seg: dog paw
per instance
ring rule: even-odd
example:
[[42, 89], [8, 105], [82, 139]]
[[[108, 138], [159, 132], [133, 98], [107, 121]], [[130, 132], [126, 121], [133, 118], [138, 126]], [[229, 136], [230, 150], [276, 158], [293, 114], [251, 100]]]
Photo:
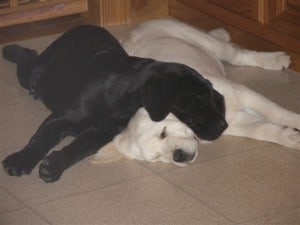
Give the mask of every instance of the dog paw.
[[222, 28], [216, 28], [218, 29], [214, 29], [208, 32], [209, 35], [214, 37], [225, 41], [228, 42], [231, 40], [230, 34], [224, 29]]
[[17, 176], [26, 175], [30, 174], [32, 170], [36, 165], [37, 164], [36, 160], [29, 155], [23, 152], [16, 152], [6, 157], [2, 162], [4, 170], [11, 176]]
[[64, 170], [61, 168], [60, 164], [56, 158], [55, 155], [56, 155], [55, 151], [48, 156], [44, 158], [39, 167], [39, 177], [47, 183], [51, 183], [57, 181], [61, 176]]
[[288, 68], [289, 64], [291, 63], [291, 59], [289, 55], [288, 55], [284, 52], [271, 52], [269, 53], [261, 53], [261, 57], [257, 58], [257, 61], [260, 62], [261, 65], [260, 66], [265, 69], [276, 70], [280, 70], [284, 68]]
[[285, 127], [284, 126], [283, 134], [283, 138], [285, 141], [287, 146], [293, 148], [299, 149], [300, 151], [300, 130], [295, 128]]

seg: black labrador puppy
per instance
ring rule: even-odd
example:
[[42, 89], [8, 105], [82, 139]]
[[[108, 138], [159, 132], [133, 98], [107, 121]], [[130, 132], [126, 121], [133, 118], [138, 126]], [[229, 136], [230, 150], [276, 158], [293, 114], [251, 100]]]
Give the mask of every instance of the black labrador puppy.
[[[17, 64], [17, 75], [21, 86], [29, 90], [31, 95], [42, 100], [52, 113], [40, 126], [27, 145], [20, 151], [9, 155], [3, 162], [4, 168], [9, 175], [18, 176], [29, 174], [36, 165], [42, 160], [39, 169], [39, 175], [46, 182], [53, 182], [59, 179], [64, 171], [77, 162], [94, 153], [105, 144], [113, 139], [115, 135], [122, 131], [138, 108], [145, 107], [153, 121], [163, 120], [169, 112], [174, 113], [178, 118], [189, 126], [201, 139], [212, 140], [218, 138], [226, 128], [224, 99], [218, 92], [214, 90], [210, 82], [201, 77], [195, 70], [181, 64], [160, 62], [154, 60], [129, 56], [114, 37], [103, 28], [84, 24], [65, 33], [39, 55], [35, 51], [15, 45], [4, 46], [3, 53], [4, 58]], [[64, 138], [69, 135], [77, 137], [74, 141], [59, 151], [54, 151], [46, 157], [48, 152]]]

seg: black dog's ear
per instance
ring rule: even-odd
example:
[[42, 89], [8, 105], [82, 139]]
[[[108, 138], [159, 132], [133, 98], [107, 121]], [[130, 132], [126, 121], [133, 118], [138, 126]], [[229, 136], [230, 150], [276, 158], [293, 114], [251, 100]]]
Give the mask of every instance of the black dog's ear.
[[143, 91], [143, 101], [145, 109], [147, 110], [150, 116], [153, 121], [161, 121], [167, 116], [170, 111], [178, 86], [178, 82], [177, 78], [175, 74], [161, 74], [157, 75], [153, 75], [145, 84]]

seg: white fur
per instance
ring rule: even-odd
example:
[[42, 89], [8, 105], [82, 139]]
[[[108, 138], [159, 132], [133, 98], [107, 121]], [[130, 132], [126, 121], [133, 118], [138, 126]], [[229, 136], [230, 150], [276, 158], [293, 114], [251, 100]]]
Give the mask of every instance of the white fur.
[[[235, 65], [259, 66], [266, 69], [279, 70], [288, 66], [290, 62], [290, 57], [283, 52], [260, 52], [243, 49], [230, 42], [230, 35], [223, 29], [212, 30], [208, 34], [178, 21], [169, 19], [160, 19], [142, 23], [133, 30], [127, 38], [122, 41], [123, 46], [130, 55], [156, 59], [162, 61], [183, 63], [195, 69], [206, 78], [212, 82], [215, 89], [219, 91], [225, 98], [226, 110], [226, 119], [229, 125], [223, 135], [228, 135], [241, 136], [276, 143], [293, 148], [300, 149], [300, 115], [283, 108], [268, 99], [244, 86], [226, 79], [223, 65], [221, 61], [225, 61]], [[155, 147], [157, 144], [156, 137], [163, 125], [157, 128], [158, 124], [165, 123], [168, 119], [159, 123], [149, 122], [150, 118], [146, 116], [142, 119], [136, 115], [131, 121], [131, 127], [123, 132], [115, 139], [118, 149], [125, 154], [133, 154], [132, 158], [137, 158], [136, 151], [147, 152], [147, 154], [140, 154], [144, 160], [151, 161], [156, 158], [151, 156], [163, 151], [161, 147]], [[167, 126], [171, 126], [181, 122], [173, 118], [173, 120]], [[175, 131], [170, 129], [170, 134]], [[137, 125], [141, 129], [135, 129]], [[181, 129], [187, 129], [183, 125]], [[140, 126], [145, 123], [149, 125]], [[147, 134], [148, 130], [152, 133]], [[172, 149], [167, 150], [171, 153]]]
[[[173, 162], [180, 166], [185, 166], [187, 163], [177, 163], [173, 161], [173, 152], [177, 149], [184, 149], [186, 153], [195, 154], [194, 160], [190, 161], [192, 162], [195, 160], [198, 154], [198, 141], [195, 137], [193, 131], [180, 121], [171, 113], [163, 120], [159, 122], [153, 122], [144, 108], [140, 108], [130, 121], [127, 128], [120, 134], [115, 137], [114, 142], [118, 150], [128, 158], [144, 160], [151, 162], [161, 161], [164, 162]], [[165, 137], [160, 137], [164, 131]]]

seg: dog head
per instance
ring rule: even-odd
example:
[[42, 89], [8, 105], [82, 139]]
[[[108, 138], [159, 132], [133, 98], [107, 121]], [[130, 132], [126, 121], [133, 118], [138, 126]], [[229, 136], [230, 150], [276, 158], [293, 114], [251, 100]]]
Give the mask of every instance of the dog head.
[[170, 63], [165, 67], [161, 66], [158, 70], [156, 69], [153, 76], [147, 81], [143, 90], [144, 106], [149, 113], [152, 120], [157, 121], [163, 120], [170, 111], [180, 120], [193, 130], [198, 137], [204, 140], [213, 140], [219, 137], [227, 127], [227, 123], [225, 119], [225, 106], [224, 97], [215, 90], [213, 88], [211, 83], [194, 70], [184, 65]]
[[198, 150], [200, 142], [195, 136], [194, 132], [172, 114], [168, 114], [164, 120], [157, 122], [151, 120], [148, 113], [144, 108], [140, 108], [130, 121], [126, 129], [116, 136], [114, 140], [115, 145], [118, 150], [119, 151], [128, 158], [143, 160], [150, 162], [155, 162], [159, 161], [168, 163], [171, 162], [179, 166], [185, 166], [195, 161], [198, 155]]

